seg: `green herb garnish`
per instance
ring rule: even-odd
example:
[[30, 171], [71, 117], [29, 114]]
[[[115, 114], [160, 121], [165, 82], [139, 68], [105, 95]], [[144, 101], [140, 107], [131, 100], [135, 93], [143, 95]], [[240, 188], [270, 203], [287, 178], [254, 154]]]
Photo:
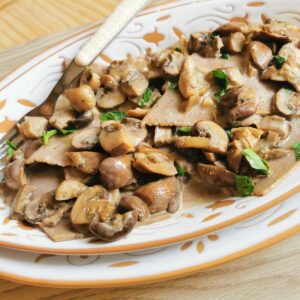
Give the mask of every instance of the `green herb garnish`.
[[177, 130], [182, 133], [191, 133], [192, 131], [192, 127], [190, 126], [181, 126], [183, 127], [178, 127], [178, 129]]
[[236, 187], [238, 194], [238, 196], [243, 197], [244, 197], [248, 196], [252, 194], [254, 190], [254, 185], [251, 178], [248, 176], [244, 176], [236, 175], [235, 179], [236, 183]]
[[125, 118], [126, 118], [126, 114], [122, 112], [118, 111], [113, 111], [115, 112], [108, 112], [101, 115], [100, 118], [102, 121], [117, 120], [121, 120]]
[[230, 141], [231, 139], [232, 141], [233, 136], [231, 132], [231, 129], [227, 129], [225, 130]]
[[178, 85], [179, 84], [175, 83], [169, 81], [168, 84], [168, 90], [174, 92], [178, 89]]
[[269, 171], [269, 167], [266, 161], [264, 160], [251, 149], [249, 148], [247, 148], [243, 150], [242, 153], [247, 160], [251, 167], [256, 170], [260, 173], [266, 176], [268, 175]]
[[55, 129], [47, 131], [45, 131], [43, 132], [42, 141], [43, 139], [43, 144], [46, 145], [48, 144], [50, 138], [51, 138], [57, 134], [57, 130]]
[[4, 143], [6, 143], [8, 147], [7, 150], [7, 155], [11, 155], [17, 150], [16, 146], [10, 141], [8, 140]]
[[175, 50], [176, 51], [180, 53], [182, 53], [182, 50], [180, 48], [176, 47]]
[[73, 129], [75, 128], [71, 129], [65, 128], [67, 129], [59, 129], [62, 134], [65, 135], [76, 132], [77, 130], [78, 129]]
[[287, 60], [287, 58], [280, 56], [277, 55], [273, 56], [273, 57], [271, 61], [271, 65], [273, 65], [278, 69], [280, 69], [282, 66]]
[[293, 149], [295, 149], [296, 159], [297, 161], [300, 160], [300, 142], [295, 142], [293, 145]]
[[216, 93], [215, 92], [215, 97], [218, 99], [220, 99], [226, 92], [228, 88], [230, 83], [226, 74], [226, 73], [219, 69], [215, 69], [212, 74], [215, 82], [221, 89]]
[[150, 100], [152, 96], [152, 90], [149, 88], [147, 88], [142, 97], [138, 102], [139, 107], [140, 106], [143, 106], [150, 101]]
[[222, 52], [221, 57], [223, 59], [229, 59], [230, 58], [230, 54], [227, 52]]
[[178, 176], [185, 176], [185, 175], [187, 172], [185, 169], [179, 166], [176, 166], [176, 168]]

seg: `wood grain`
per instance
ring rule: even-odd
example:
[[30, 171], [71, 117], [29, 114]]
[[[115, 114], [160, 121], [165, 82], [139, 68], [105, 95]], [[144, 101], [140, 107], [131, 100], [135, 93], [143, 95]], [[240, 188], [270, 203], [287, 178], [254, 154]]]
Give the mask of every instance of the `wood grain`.
[[[9, 300], [27, 299], [34, 300], [65, 300], [69, 299], [84, 300], [126, 300], [130, 299], [145, 300], [151, 300], [170, 299], [174, 300], [191, 299], [197, 299], [214, 300], [218, 299], [231, 300], [261, 300], [299, 299], [300, 291], [299, 279], [300, 275], [300, 233], [270, 248], [240, 259], [185, 278], [154, 284], [135, 287], [114, 289], [61, 289], [26, 286], [6, 281], [0, 279], [0, 300]], [[7, 47], [19, 44], [66, 28], [70, 28], [96, 19], [107, 14], [118, 1], [114, 0], [22, 0], [0, 0], [0, 47]], [[17, 48], [0, 51], [0, 77], [21, 63], [34, 56], [48, 46], [62, 39], [71, 32], [75, 32], [79, 29], [73, 29], [60, 34], [52, 34], [46, 38], [30, 42]]]

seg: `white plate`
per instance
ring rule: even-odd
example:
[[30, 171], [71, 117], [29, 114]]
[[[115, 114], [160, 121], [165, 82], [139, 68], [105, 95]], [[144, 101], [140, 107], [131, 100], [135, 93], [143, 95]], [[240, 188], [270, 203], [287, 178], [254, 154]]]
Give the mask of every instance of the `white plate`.
[[199, 239], [162, 248], [121, 254], [98, 256], [56, 256], [45, 254], [26, 253], [8, 249], [0, 249], [0, 277], [25, 284], [61, 287], [105, 287], [134, 285], [166, 280], [190, 274], [240, 257], [268, 246], [287, 237], [300, 230], [300, 193], [285, 202], [253, 218], [216, 233], [212, 233]]
[[[0, 210], [0, 246], [39, 252], [70, 254], [89, 254], [112, 253], [137, 250], [166, 245], [197, 237], [204, 234], [223, 228], [255, 215], [279, 203], [300, 190], [298, 179], [300, 175], [299, 168], [275, 189], [264, 197], [250, 197], [242, 199], [234, 198], [226, 199], [222, 202], [217, 202], [222, 199], [215, 199], [214, 203], [202, 202], [193, 208], [181, 210], [169, 219], [161, 222], [136, 228], [127, 238], [111, 243], [88, 243], [88, 239], [57, 243], [51, 241], [41, 232], [36, 229], [32, 230], [15, 221], [8, 221], [9, 208], [2, 204]], [[235, 0], [205, 1], [191, 1], [177, 1], [145, 11], [131, 22], [105, 51], [101, 58], [124, 58], [127, 52], [137, 56], [144, 52], [145, 48], [151, 46], [154, 50], [165, 47], [177, 40], [182, 31], [187, 37], [189, 33], [214, 27], [230, 20], [249, 19], [259, 21], [262, 15], [275, 16], [295, 22], [299, 19], [297, 0], [255, 2]], [[94, 28], [71, 37], [57, 46], [51, 48], [19, 68], [3, 80], [0, 84], [0, 132], [6, 132], [13, 123], [29, 110], [29, 106], [40, 103], [47, 95], [61, 74], [63, 57], [73, 57], [80, 47], [92, 33]]]

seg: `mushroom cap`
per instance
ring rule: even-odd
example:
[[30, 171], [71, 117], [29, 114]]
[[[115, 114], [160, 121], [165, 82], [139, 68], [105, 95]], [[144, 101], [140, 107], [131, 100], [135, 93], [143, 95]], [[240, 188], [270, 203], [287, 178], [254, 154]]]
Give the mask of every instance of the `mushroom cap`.
[[143, 221], [151, 216], [147, 205], [142, 199], [134, 195], [126, 195], [122, 197], [119, 204], [120, 207], [125, 209], [129, 211], [136, 210], [138, 213], [138, 217], [139, 221]]
[[248, 33], [249, 29], [248, 25], [246, 23], [242, 22], [229, 22], [220, 26], [212, 32], [216, 34], [226, 35], [231, 33], [236, 32]]
[[10, 189], [17, 190], [23, 185], [27, 183], [27, 180], [26, 175], [24, 169], [25, 160], [23, 159], [17, 159], [8, 164], [5, 169], [4, 172], [5, 183]]
[[94, 116], [92, 110], [87, 110], [79, 115], [78, 117], [68, 121], [68, 126], [78, 128], [83, 128], [89, 125], [93, 122], [94, 118]]
[[275, 132], [280, 135], [281, 139], [286, 139], [289, 135], [291, 131], [291, 125], [289, 121], [282, 117], [276, 115], [272, 115], [270, 116], [266, 116], [262, 118], [260, 122], [257, 126], [258, 128], [268, 132], [271, 131]]
[[282, 88], [276, 93], [275, 99], [275, 103], [274, 103], [277, 110], [277, 111], [285, 116], [292, 116], [298, 114], [300, 114], [300, 93], [297, 93], [291, 90], [290, 90]]
[[99, 170], [104, 181], [109, 189], [115, 189], [123, 187], [131, 184], [135, 181], [133, 172], [131, 167], [132, 155], [122, 155], [124, 156], [109, 157], [105, 159], [101, 162], [99, 166]]
[[153, 182], [151, 182], [139, 188], [134, 193], [147, 203], [150, 213], [154, 213], [166, 210], [169, 210], [169, 206], [171, 207], [172, 213], [179, 208], [180, 200], [181, 196], [180, 189], [180, 185], [178, 181], [175, 177], [170, 177]]
[[104, 222], [102, 223], [95, 219], [90, 223], [89, 228], [91, 232], [101, 240], [108, 241], [115, 241], [125, 236], [130, 232], [131, 232], [137, 222], [138, 218], [138, 211], [134, 210], [121, 215], [122, 214], [118, 214], [114, 215], [112, 219], [108, 222]]
[[133, 140], [134, 146], [137, 146], [146, 139], [148, 133], [146, 128], [142, 127], [141, 126], [141, 120], [134, 118], [130, 118], [126, 117], [128, 118], [123, 119], [121, 123], [125, 126], [127, 130], [130, 134], [131, 135]]
[[244, 34], [240, 32], [232, 32], [234, 33], [230, 33], [230, 35], [222, 38], [222, 39], [225, 49], [232, 53], [239, 53], [243, 51], [244, 46], [246, 42], [246, 38]]
[[211, 152], [222, 154], [226, 154], [229, 141], [228, 137], [224, 129], [216, 123], [211, 121], [199, 121], [194, 125], [193, 129], [197, 136], [181, 136], [175, 137], [175, 141], [176, 147], [181, 148], [191, 148], [202, 149], [206, 151]]
[[74, 148], [79, 149], [85, 150], [94, 148], [98, 143], [99, 145], [99, 140], [100, 128], [96, 127], [92, 127], [90, 128], [86, 128], [81, 130], [73, 135], [71, 143]]
[[97, 104], [98, 107], [104, 109], [108, 109], [113, 108], [120, 105], [126, 101], [126, 97], [124, 93], [119, 89], [109, 90], [111, 91], [106, 92], [105, 91], [100, 89], [96, 94]]
[[257, 67], [261, 69], [265, 69], [269, 65], [271, 60], [273, 56], [272, 50], [266, 45], [264, 43], [257, 41], [253, 41], [249, 44], [248, 48], [250, 52], [254, 63]]
[[87, 67], [80, 77], [80, 81], [79, 84], [80, 86], [85, 85], [86, 85], [90, 86], [93, 91], [96, 92], [99, 88], [101, 85], [100, 77], [97, 73], [92, 71], [91, 68]]
[[87, 186], [81, 182], [69, 179], [70, 180], [65, 180], [60, 183], [56, 190], [55, 195], [55, 199], [58, 201], [60, 201], [72, 199], [78, 197], [81, 193], [87, 189]]

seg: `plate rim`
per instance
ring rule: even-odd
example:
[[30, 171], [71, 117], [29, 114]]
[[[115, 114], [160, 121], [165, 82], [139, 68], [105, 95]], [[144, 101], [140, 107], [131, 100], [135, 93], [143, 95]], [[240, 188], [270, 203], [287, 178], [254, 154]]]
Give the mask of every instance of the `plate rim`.
[[[262, 205], [230, 219], [192, 232], [179, 235], [175, 237], [165, 238], [153, 241], [135, 243], [130, 245], [114, 246], [103, 248], [91, 248], [87, 249], [75, 248], [70, 249], [64, 248], [59, 248], [37, 247], [27, 245], [23, 245], [12, 242], [0, 241], [0, 247], [39, 253], [38, 252], [50, 254], [69, 254], [73, 255], [92, 254], [109, 254], [147, 249], [165, 246], [185, 241], [219, 230], [223, 229], [269, 209], [270, 208], [284, 201], [293, 195], [300, 191], [300, 184], [283, 194]], [[0, 83], [6, 80], [31, 63], [36, 59], [40, 59], [36, 63], [29, 67], [3, 86], [0, 89], [2, 91], [17, 79], [27, 73], [34, 67], [63, 49], [82, 39], [91, 34], [90, 32], [98, 26], [100, 22], [66, 37], [58, 42], [42, 50], [34, 57], [16, 67], [2, 78], [1, 79]], [[193, 0], [173, 0], [166, 3], [160, 3], [151, 8], [147, 9], [138, 15], [151, 14], [157, 12], [157, 7], [168, 9], [194, 2]], [[44, 58], [41, 58], [45, 53], [52, 50], [55, 51]], [[79, 36], [81, 37], [73, 41], [71, 40]], [[178, 4], [174, 6], [175, 2]], [[55, 50], [57, 46], [59, 49]], [[204, 2], [210, 2], [210, 0]]]

